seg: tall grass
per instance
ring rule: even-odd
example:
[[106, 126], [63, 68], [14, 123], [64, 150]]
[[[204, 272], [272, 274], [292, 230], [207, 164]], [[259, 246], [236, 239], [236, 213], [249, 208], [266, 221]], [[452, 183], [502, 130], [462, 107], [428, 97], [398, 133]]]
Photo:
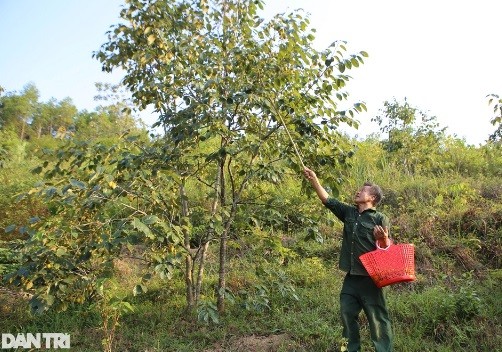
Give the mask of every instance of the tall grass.
[[[246, 351], [243, 337], [261, 337], [280, 336], [285, 339], [273, 348], [278, 351], [340, 351], [344, 343], [339, 316], [339, 295], [343, 274], [338, 270], [341, 224], [324, 210], [314, 195], [307, 197], [301, 194], [298, 179], [293, 177], [266, 192], [277, 192], [275, 205], [288, 224], [270, 232], [266, 227], [239, 234], [229, 246], [227, 311], [216, 320], [199, 312], [210, 312], [215, 301], [218, 266], [214, 247], [209, 254], [199, 311], [186, 312], [184, 280], [180, 271], [170, 280], [153, 279], [148, 283], [148, 292], [133, 296], [133, 288], [141, 279], [143, 269], [132, 261], [116, 262], [114, 293], [133, 305], [135, 311], [124, 313], [119, 319], [112, 346], [114, 351]], [[502, 349], [502, 198], [499, 178], [490, 176], [467, 176], [459, 172], [467, 168], [480, 169], [479, 162], [468, 162], [447, 172], [413, 174], [405, 173], [375, 144], [370, 144], [358, 153], [341, 191], [341, 198], [350, 201], [355, 190], [366, 180], [372, 180], [381, 185], [386, 195], [380, 207], [391, 219], [391, 234], [397, 242], [411, 242], [415, 244], [417, 281], [388, 287], [386, 291], [395, 334], [395, 352], [421, 352], [496, 351]], [[95, 304], [73, 305], [66, 312], [32, 315], [28, 310], [26, 297], [12, 291], [0, 290], [0, 333], [66, 332], [71, 335], [72, 351], [102, 351], [107, 334], [104, 328], [103, 306]], [[306, 216], [311, 220], [307, 226], [319, 225], [319, 232], [324, 242], [305, 241]], [[372, 351], [367, 320], [361, 315], [363, 351]], [[1, 248], [0, 258], [11, 261], [13, 253]]]
[[[114, 351], [193, 351], [216, 350], [216, 346], [227, 346], [221, 350], [230, 351], [236, 347], [231, 343], [239, 336], [267, 336], [281, 334], [288, 336], [288, 342], [280, 348], [285, 351], [338, 351], [343, 342], [339, 317], [339, 294], [343, 274], [336, 267], [336, 260], [329, 256], [319, 257], [314, 254], [324, 254], [306, 243], [308, 256], [289, 260], [286, 264], [272, 261], [264, 264], [270, 272], [282, 272], [294, 283], [296, 297], [271, 288], [267, 293], [269, 307], [265, 309], [250, 309], [245, 307], [245, 301], [239, 298], [239, 292], [235, 292], [236, 298], [228, 307], [226, 314], [216, 323], [197, 322], [194, 315], [185, 312], [183, 278], [179, 276], [169, 281], [154, 280], [145, 294], [136, 296], [126, 290], [127, 282], [133, 283], [135, 278], [131, 276], [119, 278], [124, 284], [116, 288], [119, 294], [128, 294], [128, 300], [135, 307], [135, 311], [122, 316], [116, 335]], [[480, 278], [468, 273], [455, 278], [443, 278], [443, 284], [439, 281], [433, 285], [421, 282], [402, 284], [386, 288], [395, 334], [395, 350], [407, 352], [422, 351], [494, 351], [502, 346], [502, 338], [498, 332], [502, 327], [502, 280], [496, 277]], [[70, 332], [73, 351], [101, 351], [103, 335], [101, 315], [96, 305], [72, 306], [68, 311], [37, 316], [30, 315], [25, 306], [15, 301], [9, 314], [9, 321], [2, 319], [1, 328], [3, 332]], [[238, 274], [232, 278], [234, 287], [249, 293], [259, 279], [256, 275], [257, 264], [248, 258], [234, 258], [231, 264], [246, 280], [238, 282]], [[367, 322], [362, 314], [361, 321], [364, 351], [371, 351]], [[203, 299], [214, 299], [213, 286], [206, 286]], [[208, 281], [216, 280], [216, 275]]]

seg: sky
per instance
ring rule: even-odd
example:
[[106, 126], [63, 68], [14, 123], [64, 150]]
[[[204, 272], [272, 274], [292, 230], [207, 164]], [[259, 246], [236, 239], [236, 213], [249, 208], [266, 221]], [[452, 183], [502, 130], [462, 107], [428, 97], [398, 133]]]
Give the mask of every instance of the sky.
[[[378, 126], [370, 119], [379, 114], [384, 102], [395, 99], [401, 102], [406, 98], [410, 105], [436, 117], [441, 127], [446, 127], [448, 134], [465, 139], [468, 144], [477, 145], [484, 143], [495, 128], [489, 121], [494, 117], [493, 108], [488, 105], [488, 93], [502, 95], [502, 54], [500, 20], [502, 1], [498, 0], [419, 0], [288, 0], [267, 0], [263, 16], [267, 18], [274, 14], [301, 8], [309, 15], [311, 27], [316, 29], [316, 46], [320, 51], [336, 40], [346, 40], [348, 53], [366, 51], [370, 55], [359, 69], [347, 71], [353, 78], [347, 88], [351, 101], [365, 101], [368, 111], [356, 116], [361, 125], [357, 131], [347, 128], [346, 133], [362, 138], [373, 132], [378, 132]], [[0, 85], [8, 92], [20, 92], [27, 83], [34, 83], [40, 93], [40, 101], [70, 97], [78, 109], [93, 111], [98, 104], [93, 98], [96, 94], [95, 82], [118, 83], [123, 75], [118, 71], [111, 74], [102, 72], [99, 62], [91, 57], [107, 39], [105, 32], [120, 20], [119, 13], [125, 0], [0, 0]], [[148, 123], [153, 123], [156, 117], [146, 113], [141, 116]]]

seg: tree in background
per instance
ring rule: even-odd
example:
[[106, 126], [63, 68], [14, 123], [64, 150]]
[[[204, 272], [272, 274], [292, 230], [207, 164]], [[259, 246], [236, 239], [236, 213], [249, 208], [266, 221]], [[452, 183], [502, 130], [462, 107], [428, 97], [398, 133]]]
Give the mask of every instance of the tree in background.
[[[245, 191], [254, 180], [279, 182], [286, 166], [300, 171], [285, 129], [289, 129], [304, 153], [305, 158], [313, 168], [322, 164], [336, 170], [345, 152], [345, 141], [336, 132], [339, 123], [355, 124], [354, 113], [364, 108], [364, 104], [357, 104], [345, 112], [337, 109], [337, 102], [348, 98], [344, 89], [349, 78], [343, 71], [361, 65], [366, 52], [344, 58], [345, 45], [337, 41], [325, 51], [319, 51], [313, 48], [314, 33], [308, 27], [309, 21], [299, 12], [276, 16], [267, 22], [257, 14], [263, 6], [263, 1], [153, 1], [147, 2], [132, 0], [120, 13], [125, 22], [117, 25], [109, 32], [109, 40], [94, 56], [102, 62], [105, 72], [119, 67], [126, 72], [123, 82], [131, 92], [134, 102], [143, 108], [150, 106], [160, 115], [156, 126], [162, 126], [165, 133], [162, 140], [165, 164], [176, 172], [181, 202], [179, 211], [185, 225], [187, 299], [190, 305], [196, 304], [196, 291], [192, 284], [199, 280], [190, 276], [194, 262], [193, 252], [199, 253], [200, 273], [209, 242], [218, 241], [220, 262], [218, 292], [218, 310], [224, 310], [227, 241], [232, 233], [232, 224], [238, 208], [245, 203]], [[201, 248], [191, 251], [190, 217], [192, 202], [185, 187], [192, 182], [211, 201], [203, 208], [211, 225]], [[336, 188], [338, 176], [335, 171], [326, 179]], [[207, 140], [206, 149], [199, 148]]]
[[395, 162], [402, 165], [408, 174], [412, 174], [419, 170], [416, 168], [423, 168], [427, 170], [434, 170], [434, 164], [438, 162], [437, 157], [445, 138], [445, 128], [440, 128], [435, 116], [431, 116], [415, 107], [411, 106], [406, 99], [402, 103], [395, 100], [384, 102], [384, 108], [380, 110], [380, 114], [371, 120], [378, 122], [380, 127], [380, 131], [387, 134], [387, 138], [382, 141], [383, 148], [393, 157]]
[[80, 139], [88, 139], [94, 137], [116, 137], [127, 131], [136, 131], [144, 127], [133, 114], [134, 108], [130, 100], [126, 97], [122, 86], [100, 83], [96, 83], [97, 95], [94, 100], [101, 102], [93, 112], [83, 111], [78, 111], [71, 98], [67, 97], [59, 101], [53, 98], [46, 102], [38, 102], [39, 93], [37, 88], [32, 84], [27, 84], [21, 93], [10, 92], [0, 97], [0, 130], [10, 130], [16, 133], [20, 139], [27, 139], [31, 136], [39, 139], [46, 137], [65, 139], [73, 137]]
[[54, 98], [50, 99], [47, 103], [40, 103], [36, 113], [35, 113], [31, 124], [36, 133], [38, 138], [42, 137], [42, 135], [64, 138], [69, 135], [77, 115], [78, 111], [71, 98], [68, 97], [59, 102]]
[[98, 94], [94, 97], [95, 101], [100, 102], [94, 111], [90, 112], [86, 110], [79, 112], [74, 121], [75, 138], [83, 140], [96, 139], [104, 139], [108, 138], [112, 140], [118, 136], [130, 132], [137, 132], [143, 128], [140, 122], [134, 115], [135, 107], [128, 97], [122, 86], [103, 83], [95, 83]]
[[497, 129], [490, 135], [489, 140], [494, 142], [502, 140], [502, 98], [495, 94], [488, 95], [489, 99], [489, 104], [493, 106], [494, 115], [495, 115], [491, 121], [492, 125], [496, 126], [498, 125]]
[[138, 120], [133, 116], [137, 109], [128, 94], [129, 92], [124, 91], [124, 85], [113, 85], [105, 83], [98, 83], [95, 84], [98, 92], [94, 99], [96, 101], [103, 102], [95, 109], [99, 113], [104, 113], [108, 115], [111, 123], [115, 125], [115, 130], [119, 125], [120, 129], [120, 134], [127, 130], [133, 130], [137, 128]]
[[20, 94], [8, 93], [1, 98], [0, 121], [0, 125], [2, 129], [10, 128], [17, 131], [21, 140], [28, 138], [27, 131], [29, 129], [29, 125], [33, 119], [38, 108], [39, 90], [32, 84], [27, 84], [23, 89], [23, 90]]

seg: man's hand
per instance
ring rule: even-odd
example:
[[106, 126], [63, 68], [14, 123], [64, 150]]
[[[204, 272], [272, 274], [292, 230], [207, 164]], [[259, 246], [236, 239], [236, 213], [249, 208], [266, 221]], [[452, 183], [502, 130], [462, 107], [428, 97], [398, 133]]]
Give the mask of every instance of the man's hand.
[[380, 225], [376, 225], [373, 230], [373, 234], [375, 239], [380, 247], [383, 248], [387, 248], [391, 243], [389, 236], [388, 228]]
[[304, 170], [304, 174], [305, 176], [309, 181], [314, 180], [317, 178], [317, 177], [314, 171], [309, 169], [305, 167]]
[[315, 190], [319, 198], [323, 204], [325, 204], [329, 196], [328, 194], [320, 184], [320, 183], [314, 171], [306, 167], [305, 167], [303, 171], [306, 178], [311, 183]]

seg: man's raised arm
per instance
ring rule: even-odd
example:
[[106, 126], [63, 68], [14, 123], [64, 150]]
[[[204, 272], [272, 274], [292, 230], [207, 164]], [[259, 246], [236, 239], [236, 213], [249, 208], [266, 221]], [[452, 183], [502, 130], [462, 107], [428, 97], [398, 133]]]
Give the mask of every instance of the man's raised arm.
[[305, 167], [304, 170], [304, 174], [305, 176], [310, 182], [314, 188], [319, 198], [323, 204], [325, 204], [329, 196], [329, 195], [326, 191], [321, 185], [314, 171], [311, 170]]

